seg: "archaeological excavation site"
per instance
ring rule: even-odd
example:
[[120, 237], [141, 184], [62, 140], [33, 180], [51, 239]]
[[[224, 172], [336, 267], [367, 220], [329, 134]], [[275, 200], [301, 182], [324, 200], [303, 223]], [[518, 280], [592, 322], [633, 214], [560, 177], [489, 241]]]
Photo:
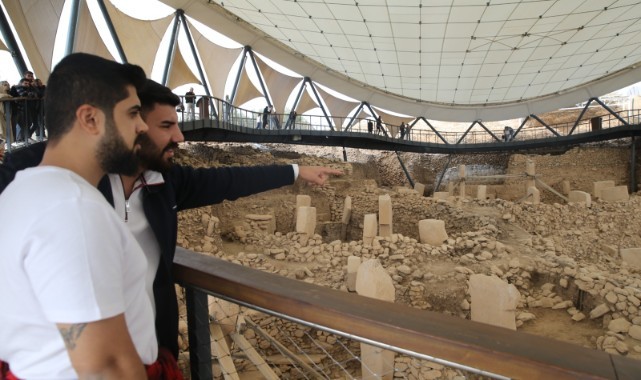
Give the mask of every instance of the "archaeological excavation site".
[[[400, 153], [409, 175], [405, 175], [394, 152], [347, 149], [347, 162], [340, 148], [283, 145], [182, 143], [177, 162], [198, 167], [245, 165], [291, 164], [330, 166], [346, 173], [321, 187], [302, 183], [215, 205], [179, 213], [179, 247], [305, 283], [388, 301], [390, 309], [399, 305], [488, 324], [641, 361], [641, 196], [627, 191], [630, 180], [630, 139], [583, 145], [556, 151], [454, 155]], [[214, 378], [444, 379], [493, 378], [485, 374], [385, 350], [215, 298], [208, 297]], [[185, 290], [177, 286], [181, 301], [181, 365], [188, 374], [189, 360]]]

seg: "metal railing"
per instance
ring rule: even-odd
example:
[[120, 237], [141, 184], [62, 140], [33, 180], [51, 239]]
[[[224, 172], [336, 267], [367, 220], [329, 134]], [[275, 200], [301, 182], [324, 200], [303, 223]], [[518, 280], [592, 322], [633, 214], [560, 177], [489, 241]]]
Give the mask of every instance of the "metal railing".
[[[224, 357], [231, 355], [219, 349], [218, 343], [224, 339], [210, 322], [221, 317], [210, 314], [208, 296], [213, 296], [253, 310], [320, 331], [395, 352], [415, 360], [424, 360], [461, 371], [467, 371], [492, 378], [589, 379], [636, 379], [641, 371], [641, 361], [634, 360], [550, 339], [478, 323], [455, 317], [364, 297], [307, 283], [235, 264], [216, 258], [177, 248], [173, 272], [178, 283], [185, 288], [189, 331], [189, 355], [192, 379], [212, 379], [212, 364], [223, 366]], [[316, 368], [300, 378], [337, 378]], [[358, 370], [348, 366], [351, 378], [359, 378]], [[342, 342], [351, 347], [348, 352], [358, 352], [358, 347]], [[267, 328], [272, 319], [259, 326]], [[245, 324], [237, 319], [231, 324]], [[314, 347], [313, 343], [307, 342], [308, 349]], [[335, 365], [339, 360], [329, 360]]]
[[[235, 107], [225, 101], [215, 98], [201, 97], [201, 104], [206, 104], [206, 109], [199, 107], [195, 118], [191, 119], [182, 114], [183, 128], [189, 130], [200, 128], [217, 128], [246, 133], [248, 128], [269, 133], [292, 134], [297, 133], [303, 135], [323, 132], [331, 135], [344, 134], [353, 137], [360, 136], [410, 144], [440, 144], [444, 145], [479, 144], [499, 144], [505, 142], [518, 142], [559, 138], [620, 127], [637, 127], [641, 121], [641, 110], [630, 110], [614, 111], [594, 97], [590, 102], [602, 104], [603, 114], [584, 118], [582, 113], [576, 121], [558, 124], [547, 125], [535, 115], [526, 115], [526, 121], [519, 127], [514, 129], [514, 134], [506, 140], [503, 136], [503, 131], [486, 128], [481, 121], [472, 121], [466, 131], [439, 130], [421, 118], [415, 119], [401, 140], [398, 125], [384, 124], [382, 131], [378, 131], [374, 118], [357, 118], [337, 116], [329, 119], [332, 125], [328, 124], [328, 118], [323, 115], [268, 114], [265, 126], [263, 112]], [[372, 132], [368, 132], [367, 123], [372, 120], [374, 127]], [[589, 102], [584, 109], [588, 110]]]
[[10, 152], [14, 147], [32, 143], [37, 141], [41, 141], [46, 137], [44, 115], [44, 103], [43, 99], [7, 97], [0, 99], [0, 105], [3, 113], [0, 118], [0, 135], [4, 136], [7, 143], [7, 151]]

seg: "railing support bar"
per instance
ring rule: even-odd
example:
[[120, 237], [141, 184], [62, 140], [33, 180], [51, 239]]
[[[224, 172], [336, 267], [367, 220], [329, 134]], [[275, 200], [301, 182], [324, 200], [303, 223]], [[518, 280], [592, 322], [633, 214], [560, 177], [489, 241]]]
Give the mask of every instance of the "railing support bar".
[[209, 380], [213, 379], [211, 354], [211, 343], [209, 325], [208, 296], [203, 292], [189, 287], [185, 289], [186, 295], [187, 316], [189, 329], [188, 330], [191, 378], [194, 380]]

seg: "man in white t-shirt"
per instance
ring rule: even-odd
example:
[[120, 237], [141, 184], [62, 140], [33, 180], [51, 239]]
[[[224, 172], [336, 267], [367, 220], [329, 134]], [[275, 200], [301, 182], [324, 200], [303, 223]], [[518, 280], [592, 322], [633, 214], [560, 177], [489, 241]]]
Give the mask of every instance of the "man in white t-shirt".
[[61, 60], [50, 76], [45, 108], [49, 141], [40, 166], [20, 172], [0, 197], [0, 209], [12, 218], [0, 228], [0, 240], [3, 244], [0, 266], [0, 360], [8, 363], [12, 374], [18, 378], [66, 379], [91, 377], [112, 379], [129, 378], [146, 379], [145, 365], [153, 365], [158, 356], [152, 306], [145, 289], [146, 258], [130, 232], [95, 187], [106, 172], [132, 174], [137, 170], [139, 162], [134, 151], [139, 148], [137, 137], [148, 129], [140, 115], [140, 102], [136, 92], [145, 82], [144, 71], [138, 66], [120, 64], [87, 54], [73, 54]]

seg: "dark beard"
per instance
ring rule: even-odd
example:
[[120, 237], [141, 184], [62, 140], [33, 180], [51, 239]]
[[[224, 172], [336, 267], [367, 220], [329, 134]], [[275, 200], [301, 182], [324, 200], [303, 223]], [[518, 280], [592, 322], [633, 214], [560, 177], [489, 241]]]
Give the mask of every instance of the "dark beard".
[[142, 134], [137, 140], [141, 147], [137, 154], [139, 160], [146, 170], [150, 170], [160, 172], [162, 173], [170, 170], [173, 164], [170, 160], [163, 159], [164, 152], [171, 149], [177, 150], [178, 146], [177, 142], [171, 142], [161, 150], [146, 134]]
[[[137, 174], [139, 167], [140, 161], [133, 149], [129, 149], [116, 127], [113, 118], [107, 117], [105, 124], [105, 135], [99, 144], [97, 152], [97, 157], [102, 169], [108, 173], [120, 174], [130, 176]], [[138, 140], [140, 136], [135, 140]]]

